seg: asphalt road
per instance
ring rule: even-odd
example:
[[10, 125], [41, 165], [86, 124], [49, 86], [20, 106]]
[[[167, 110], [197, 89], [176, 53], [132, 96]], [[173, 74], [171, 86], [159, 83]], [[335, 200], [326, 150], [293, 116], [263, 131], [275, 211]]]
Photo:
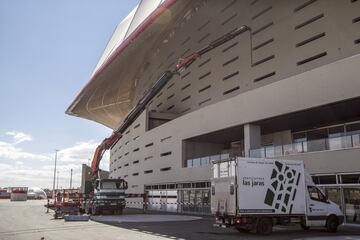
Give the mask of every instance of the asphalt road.
[[[98, 221], [80, 222], [66, 222], [62, 220], [54, 220], [51, 212], [46, 214], [46, 209], [42, 206], [47, 202], [34, 200], [23, 202], [11, 202], [7, 200], [0, 200], [0, 240], [29, 240], [33, 239], [56, 240], [84, 239], [88, 240], [121, 239], [127, 240], [136, 239], [152, 240], [153, 239], [194, 239], [198, 240], [207, 239], [238, 239], [311, 239], [315, 240], [326, 239], [335, 239], [360, 240], [360, 227], [349, 227], [341, 226], [337, 234], [330, 234], [321, 229], [315, 229], [308, 231], [303, 231], [298, 227], [274, 228], [274, 233], [270, 236], [259, 236], [251, 233], [245, 234], [232, 229], [224, 229], [212, 227], [212, 219], [208, 218], [187, 220], [186, 216], [182, 217], [167, 215], [139, 215], [131, 212], [132, 216], [127, 215], [122, 217], [120, 216], [116, 222], [113, 217], [108, 219], [105, 217], [98, 218]], [[145, 222], [148, 218], [156, 221]], [[167, 222], [157, 222], [156, 219], [160, 221], [168, 220]]]

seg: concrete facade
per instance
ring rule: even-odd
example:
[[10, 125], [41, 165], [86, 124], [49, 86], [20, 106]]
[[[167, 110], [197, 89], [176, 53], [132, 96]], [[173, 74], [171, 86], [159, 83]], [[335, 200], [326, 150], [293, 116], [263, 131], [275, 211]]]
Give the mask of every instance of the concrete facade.
[[[360, 82], [358, 73], [351, 71], [360, 65], [360, 55], [315, 69], [269, 85], [264, 86], [223, 101], [210, 105], [177, 118], [149, 131], [146, 131], [146, 121], [148, 112], [144, 112], [138, 120], [134, 122], [124, 136], [111, 151], [111, 164], [110, 175], [114, 177], [125, 177], [129, 183], [130, 188], [135, 185], [130, 191], [143, 192], [144, 183], [149, 184], [167, 182], [198, 181], [210, 180], [211, 174], [209, 166], [196, 168], [183, 168], [183, 141], [192, 137], [240, 125], [246, 126], [250, 123], [276, 116], [316, 107], [341, 100], [353, 98], [359, 96]], [[341, 164], [343, 172], [353, 171], [356, 166], [360, 172], [360, 165], [358, 161], [358, 151], [354, 151], [347, 158], [347, 165]], [[337, 167], [328, 166], [321, 168], [309, 160], [307, 166], [313, 173], [324, 173], [333, 172]], [[329, 158], [328, 154], [323, 154], [323, 164], [339, 158], [334, 156]], [[258, 148], [258, 141], [249, 141], [249, 149]], [[161, 168], [171, 167], [170, 171], [161, 171]], [[342, 67], [347, 68], [342, 71], [342, 76], [337, 75]], [[153, 170], [152, 174], [143, 174], [149, 170]], [[250, 133], [255, 135], [257, 131], [253, 129]], [[165, 156], [161, 155], [165, 153], [172, 153]], [[343, 79], [340, 85], [338, 79]], [[300, 93], [306, 93], [306, 98]], [[349, 151], [343, 150], [344, 154]], [[134, 172], [139, 175], [133, 176]]]
[[[358, 141], [360, 130], [356, 125], [360, 118], [360, 75], [357, 69], [360, 65], [360, 2], [347, 0], [287, 1], [283, 0], [263, 1], [259, 0], [239, 1], [234, 0], [224, 1], [208, 0], [177, 3], [172, 7], [182, 11], [173, 12], [174, 26], [165, 28], [155, 38], [163, 44], [146, 57], [136, 70], [136, 85], [132, 101], [136, 102], [153, 84], [161, 73], [176, 64], [177, 59], [188, 55], [235, 28], [245, 25], [251, 29], [203, 56], [178, 76], [174, 77], [150, 103], [138, 119], [125, 131], [124, 135], [111, 150], [110, 177], [127, 179], [130, 193], [147, 193], [151, 196], [152, 192], [161, 189], [168, 194], [182, 200], [190, 195], [190, 201], [199, 195], [208, 202], [208, 183], [211, 177], [210, 163], [213, 158], [224, 158], [233, 156], [274, 157], [303, 160], [311, 174], [360, 174], [360, 145]], [[351, 193], [357, 207], [360, 203], [360, 190], [356, 187]], [[343, 196], [341, 200], [347, 210], [347, 199]], [[335, 125], [342, 130], [332, 133]], [[176, 206], [169, 211], [179, 211], [180, 206]], [[322, 140], [314, 149], [313, 142]], [[299, 131], [305, 138], [296, 137]], [[348, 140], [352, 143], [345, 146], [343, 142]], [[158, 201], [162, 192], [156, 192]], [[340, 142], [341, 147], [333, 147]], [[196, 194], [197, 189], [204, 190]], [[193, 209], [180, 211], [198, 211]], [[321, 128], [325, 130], [313, 131]], [[336, 187], [342, 187], [340, 183]]]

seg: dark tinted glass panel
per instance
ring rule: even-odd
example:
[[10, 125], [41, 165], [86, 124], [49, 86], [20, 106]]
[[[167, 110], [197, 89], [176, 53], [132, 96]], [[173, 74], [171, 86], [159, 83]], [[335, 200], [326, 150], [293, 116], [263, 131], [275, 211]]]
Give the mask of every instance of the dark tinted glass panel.
[[327, 130], [328, 129], [317, 129], [319, 130], [308, 131], [307, 134], [307, 140], [312, 140], [323, 139], [328, 137]]
[[295, 133], [294, 132], [293, 137], [294, 142], [296, 142], [305, 141], [306, 139], [306, 133]]
[[336, 126], [338, 127], [333, 127], [329, 128], [329, 138], [335, 137], [339, 137], [344, 135], [344, 126]]
[[360, 183], [360, 174], [350, 174], [346, 175], [342, 175], [341, 177], [343, 185], [344, 184], [356, 184]]
[[168, 184], [167, 187], [169, 189], [174, 189], [175, 188], [175, 184]]
[[359, 134], [360, 132], [360, 123], [356, 123], [352, 124], [346, 125], [346, 130], [348, 134], [348, 135], [355, 134]]
[[327, 129], [320, 129], [316, 130], [310, 131], [307, 133], [307, 151], [311, 152], [314, 151], [322, 151], [327, 150], [327, 139], [328, 135], [327, 133]]
[[206, 183], [204, 182], [198, 182], [200, 183], [195, 183], [195, 187], [198, 188], [205, 188], [206, 187]]
[[315, 184], [336, 184], [336, 175], [327, 175], [325, 176], [314, 176], [313, 179], [314, 180]]
[[355, 223], [359, 224], [360, 222], [359, 214], [360, 204], [360, 189], [359, 187], [356, 187], [352, 188], [344, 188], [343, 192], [344, 192], [345, 212], [346, 221], [349, 223]]

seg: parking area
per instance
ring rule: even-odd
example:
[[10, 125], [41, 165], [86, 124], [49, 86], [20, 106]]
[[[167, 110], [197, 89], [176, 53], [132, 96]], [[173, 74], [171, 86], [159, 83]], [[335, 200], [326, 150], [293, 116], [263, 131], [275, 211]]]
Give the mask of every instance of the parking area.
[[[150, 239], [194, 239], [198, 240], [205, 239], [264, 239], [264, 237], [253, 234], [249, 234], [239, 233], [233, 229], [214, 228], [212, 219], [192, 216], [165, 214], [143, 214], [128, 210], [126, 215], [120, 216], [98, 216], [87, 222], [66, 222], [62, 220], [54, 220], [51, 212], [46, 214], [45, 201], [10, 202], [9, 200], [0, 200], [0, 240], [6, 240], [51, 239], [55, 240], [59, 239], [63, 240], [82, 239], [90, 240], [94, 239]], [[292, 227], [282, 228], [275, 227], [273, 235], [265, 237], [267, 239], [346, 239], [351, 240], [356, 239], [360, 239], [360, 227], [341, 226], [337, 234], [330, 234], [321, 229], [315, 229], [307, 231], [303, 231], [298, 227]]]

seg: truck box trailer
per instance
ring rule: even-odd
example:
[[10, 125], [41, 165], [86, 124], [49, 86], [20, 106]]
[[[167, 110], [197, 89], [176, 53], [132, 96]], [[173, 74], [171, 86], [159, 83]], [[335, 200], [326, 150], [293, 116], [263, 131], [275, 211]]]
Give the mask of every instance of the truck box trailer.
[[27, 196], [28, 188], [26, 187], [13, 187], [11, 188], [10, 199], [12, 201], [27, 201]]
[[211, 181], [211, 208], [212, 212], [216, 217], [216, 225], [226, 227], [233, 226], [240, 231], [248, 231], [252, 230], [258, 233], [265, 234], [271, 234], [273, 225], [279, 225], [300, 224], [303, 229], [308, 229], [311, 227], [326, 227], [329, 232], [336, 232], [339, 225], [342, 224], [344, 217], [338, 205], [330, 201], [314, 184], [309, 174], [305, 171], [303, 161], [250, 158], [235, 158], [230, 160], [213, 162], [212, 166], [213, 172], [213, 177]]

